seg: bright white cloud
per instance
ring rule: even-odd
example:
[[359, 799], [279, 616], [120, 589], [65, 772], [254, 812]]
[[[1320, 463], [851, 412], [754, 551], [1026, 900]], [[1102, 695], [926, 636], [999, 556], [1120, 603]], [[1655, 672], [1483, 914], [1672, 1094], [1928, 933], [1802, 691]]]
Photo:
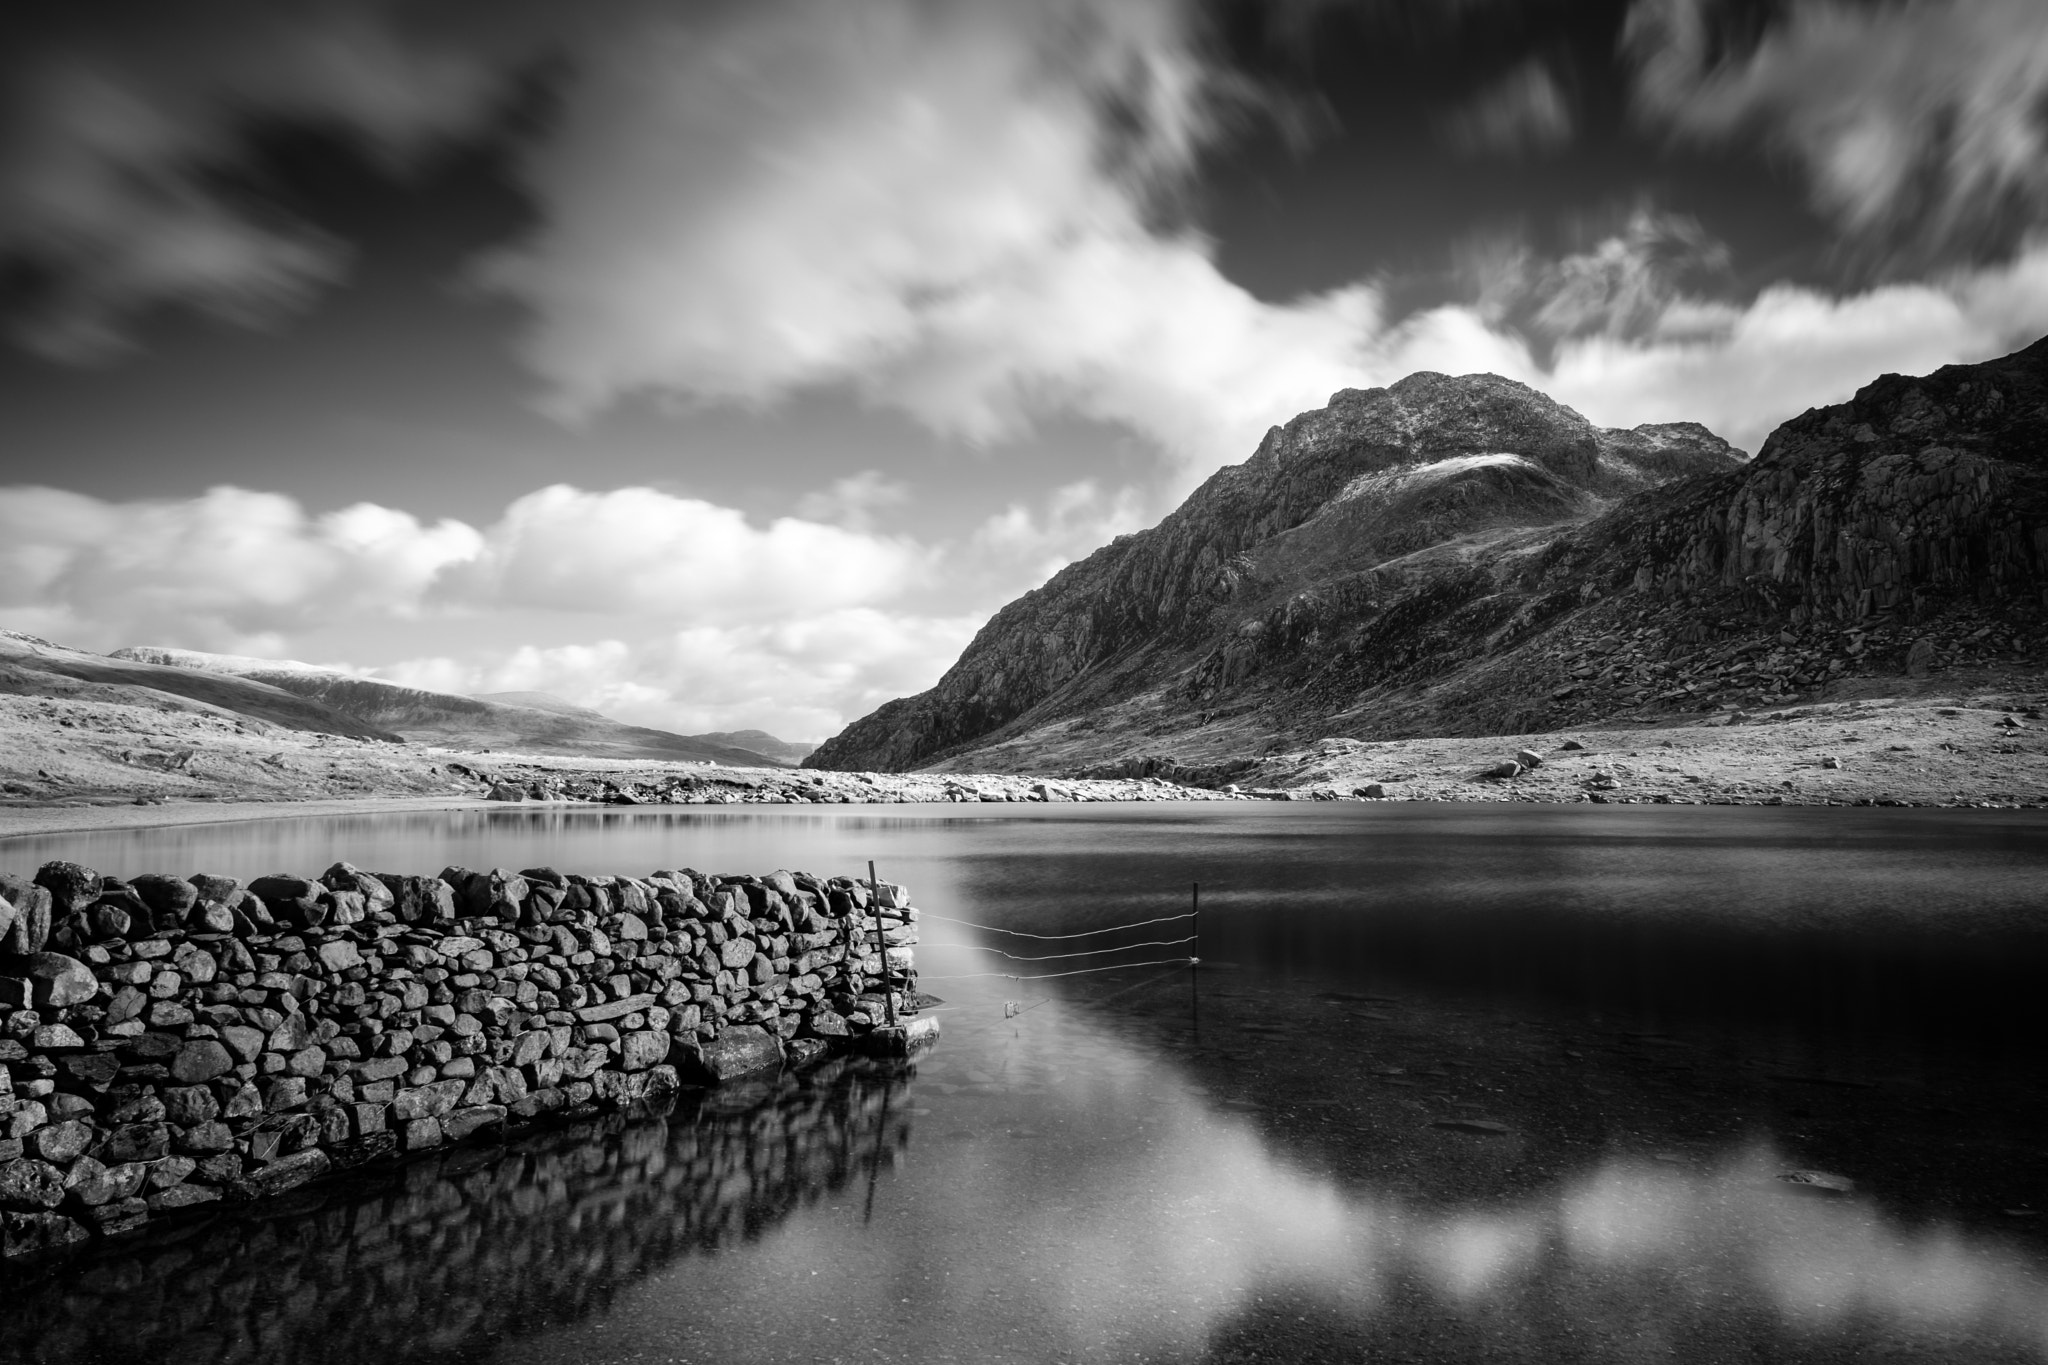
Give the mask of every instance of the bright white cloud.
[[733, 509], [637, 487], [596, 494], [557, 484], [519, 498], [489, 530], [459, 592], [466, 598], [575, 612], [631, 613], [647, 620], [732, 623], [860, 604], [894, 597], [923, 577], [924, 552], [908, 540], [883, 537], [789, 517], [758, 529]]
[[469, 694], [498, 691], [544, 691], [569, 698], [618, 719], [686, 733], [760, 727], [789, 740], [821, 740], [886, 700], [928, 687], [966, 644], [980, 623], [979, 616], [928, 616], [906, 611], [848, 608], [766, 624], [695, 627], [630, 643], [616, 639], [556, 647], [521, 646], [504, 655], [481, 649], [468, 657], [434, 656], [403, 660], [370, 671], [376, 676], [418, 687]]
[[855, 6], [807, 0], [738, 10], [694, 25], [664, 15], [590, 53], [560, 134], [533, 157], [528, 176], [546, 215], [533, 240], [489, 264], [485, 276], [535, 310], [526, 355], [566, 408], [585, 411], [632, 392], [763, 404], [816, 385], [849, 385], [946, 433], [989, 442], [1015, 433], [1040, 411], [1071, 411], [1121, 423], [1208, 467], [1239, 454], [1259, 431], [1358, 377], [1358, 346], [1374, 315], [1370, 293], [1353, 289], [1283, 307], [1260, 302], [1222, 277], [1201, 238], [1152, 230], [1150, 194], [1186, 171], [1207, 130], [1206, 72], [1175, 0], [986, 0], [935, 9], [901, 0]]
[[0, 609], [31, 612], [68, 642], [115, 644], [153, 642], [164, 631], [195, 647], [269, 655], [282, 635], [335, 615], [409, 615], [444, 571], [477, 557], [484, 543], [476, 530], [454, 520], [427, 525], [408, 514], [366, 504], [312, 518], [290, 497], [223, 487], [189, 499], [114, 504], [57, 489], [0, 488]]

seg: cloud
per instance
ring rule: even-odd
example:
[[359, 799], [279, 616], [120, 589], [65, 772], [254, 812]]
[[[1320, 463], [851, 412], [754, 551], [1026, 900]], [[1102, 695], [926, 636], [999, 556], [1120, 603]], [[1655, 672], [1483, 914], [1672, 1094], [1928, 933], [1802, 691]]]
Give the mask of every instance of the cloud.
[[1713, 141], [1757, 132], [1801, 160], [1811, 176], [1814, 203], [1854, 237], [1870, 244], [1900, 269], [1939, 261], [2003, 259], [2048, 218], [2048, 7], [2035, 0], [1927, 0], [1912, 4], [1850, 5], [1831, 0], [1798, 0], [1747, 50], [1729, 50], [1718, 22], [1726, 8], [1701, 0], [1637, 0], [1627, 19], [1624, 44], [1637, 60], [1636, 101], [1643, 114], [1684, 137]]
[[509, 603], [558, 611], [633, 614], [651, 621], [685, 620], [730, 623], [790, 612], [856, 605], [894, 597], [923, 576], [925, 552], [909, 540], [873, 535], [787, 516], [757, 528], [736, 510], [638, 487], [598, 493], [556, 484], [521, 497], [485, 532], [480, 552], [451, 587], [458, 600]]
[[[556, 485], [522, 496], [483, 529], [450, 519], [430, 524], [401, 511], [365, 503], [315, 517], [286, 496], [221, 487], [190, 499], [116, 503], [43, 487], [0, 488], [0, 616], [9, 626], [87, 649], [151, 643], [273, 658], [312, 657], [343, 669], [448, 691], [547, 690], [648, 725], [701, 730], [770, 724], [786, 735], [821, 738], [890, 697], [930, 685], [959, 652], [987, 612], [1024, 585], [1018, 572], [1044, 545], [929, 544], [786, 516], [758, 526], [730, 508], [639, 488], [592, 492]], [[988, 601], [918, 604], [947, 578], [979, 581]], [[439, 652], [393, 659], [394, 626], [406, 640], [437, 639]], [[1054, 516], [1074, 520], [1071, 497]], [[568, 644], [529, 643], [568, 634]]]
[[1532, 57], [1476, 96], [1447, 120], [1443, 131], [1451, 147], [1466, 153], [1546, 153], [1560, 150], [1571, 142], [1576, 126], [1570, 99], [1545, 61]]
[[1370, 292], [1351, 288], [1285, 305], [1262, 303], [1224, 278], [1199, 234], [1161, 226], [1159, 210], [1213, 131], [1213, 77], [1172, 0], [983, 0], [937, 8], [896, 0], [853, 6], [815, 1], [741, 9], [693, 24], [663, 14], [589, 52], [559, 134], [532, 156], [525, 177], [546, 214], [534, 236], [485, 265], [484, 278], [532, 309], [524, 355], [565, 412], [587, 412], [636, 392], [688, 402], [771, 403], [807, 389], [844, 385], [949, 435], [989, 443], [1017, 434], [1043, 412], [1077, 412], [1133, 428], [1175, 455], [1214, 467], [1263, 429], [1357, 375], [1355, 349], [1373, 308]]
[[346, 251], [333, 239], [277, 210], [225, 192], [220, 170], [241, 159], [253, 128], [280, 120], [314, 123], [353, 134], [394, 168], [432, 141], [472, 126], [492, 86], [478, 62], [397, 34], [380, 6], [334, 3], [290, 6], [232, 2], [199, 10], [135, 11], [119, 26], [63, 17], [0, 27], [0, 106], [8, 131], [0, 140], [0, 263], [13, 266], [20, 289], [4, 325], [16, 342], [51, 359], [75, 363], [101, 362], [128, 347], [133, 322], [158, 305], [183, 305], [235, 323], [260, 326], [298, 307], [342, 274]]
[[822, 740], [885, 701], [930, 686], [970, 640], [982, 617], [849, 608], [754, 625], [696, 627], [634, 641], [611, 639], [554, 647], [519, 646], [508, 653], [478, 650], [461, 657], [429, 656], [398, 661], [370, 670], [374, 676], [414, 686], [463, 693], [534, 690], [562, 695], [618, 719], [688, 734], [758, 727], [790, 740]]
[[0, 488], [0, 609], [31, 612], [60, 639], [107, 646], [145, 641], [186, 644], [201, 648], [268, 654], [285, 634], [336, 615], [408, 616], [445, 570], [473, 559], [483, 549], [480, 534], [462, 523], [445, 520], [430, 526], [404, 512], [363, 504], [314, 518], [285, 496], [220, 487], [194, 498], [117, 504], [53, 488]]
[[908, 486], [877, 471], [869, 469], [834, 481], [828, 488], [804, 495], [795, 506], [795, 516], [812, 521], [836, 524], [858, 532], [871, 531], [878, 512], [905, 504], [909, 498]]

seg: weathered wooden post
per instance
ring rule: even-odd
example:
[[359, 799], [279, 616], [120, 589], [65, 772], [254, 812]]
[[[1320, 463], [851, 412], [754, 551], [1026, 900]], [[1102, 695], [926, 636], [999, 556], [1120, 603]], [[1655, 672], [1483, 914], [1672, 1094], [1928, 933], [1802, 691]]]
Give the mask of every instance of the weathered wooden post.
[[882, 911], [879, 895], [879, 886], [873, 861], [869, 859], [870, 888], [875, 916], [875, 936], [878, 954], [880, 958], [885, 1009], [888, 1025], [893, 1028], [898, 1023], [893, 998], [893, 990], [887, 955], [887, 946], [884, 934]]

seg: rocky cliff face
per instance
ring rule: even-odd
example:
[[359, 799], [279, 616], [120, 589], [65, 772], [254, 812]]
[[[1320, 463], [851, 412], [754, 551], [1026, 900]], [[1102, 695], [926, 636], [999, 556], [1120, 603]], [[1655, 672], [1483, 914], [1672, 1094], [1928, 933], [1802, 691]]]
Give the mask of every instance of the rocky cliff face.
[[1385, 390], [1347, 391], [1271, 433], [1248, 462], [1219, 472], [1156, 528], [1117, 541], [999, 612], [931, 692], [889, 703], [823, 746], [806, 765], [835, 768], [985, 767], [1084, 771], [1133, 764], [1195, 773], [1312, 736], [1517, 732], [1651, 708], [1786, 698], [1868, 668], [1899, 670], [1919, 639], [2011, 643], [2035, 628], [2048, 568], [2048, 341], [2006, 359], [1914, 379], [1886, 375], [1846, 404], [1810, 412], [1779, 429], [1750, 463], [1696, 424], [1604, 431], [1527, 387], [1491, 376], [1415, 375]]

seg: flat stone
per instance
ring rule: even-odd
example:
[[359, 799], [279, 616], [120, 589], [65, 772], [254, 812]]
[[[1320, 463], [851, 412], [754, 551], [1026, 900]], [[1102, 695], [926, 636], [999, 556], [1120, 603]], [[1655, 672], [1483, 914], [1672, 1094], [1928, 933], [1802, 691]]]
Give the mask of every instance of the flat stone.
[[443, 1139], [450, 1142], [463, 1141], [481, 1130], [503, 1124], [507, 1111], [503, 1105], [483, 1104], [452, 1110], [440, 1119]]
[[621, 999], [584, 1007], [574, 1011], [575, 1018], [580, 1022], [588, 1024], [613, 1020], [637, 1012], [641, 1012], [658, 1003], [659, 995], [652, 993], [631, 994]]

